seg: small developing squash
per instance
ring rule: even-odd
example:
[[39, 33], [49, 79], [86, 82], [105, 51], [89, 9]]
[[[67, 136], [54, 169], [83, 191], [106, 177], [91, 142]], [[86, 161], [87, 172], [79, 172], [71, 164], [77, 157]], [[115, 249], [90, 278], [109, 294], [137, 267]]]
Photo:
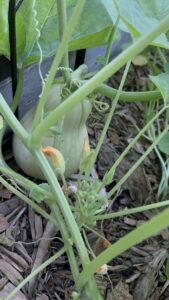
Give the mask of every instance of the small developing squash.
[[[70, 110], [65, 115], [54, 127], [49, 130], [48, 134], [44, 138], [42, 142], [42, 147], [50, 146], [55, 148], [59, 150], [62, 154], [64, 158], [65, 162], [65, 177], [70, 177], [74, 173], [78, 171], [83, 154], [83, 148], [84, 142], [88, 136], [86, 127], [85, 123], [91, 111], [91, 105], [88, 98], [86, 98], [80, 103], [79, 103]], [[34, 157], [33, 156], [18, 138], [15, 134], [14, 136], [13, 141], [13, 150], [15, 158], [17, 163], [20, 167], [26, 174], [39, 179], [45, 179]], [[58, 84], [54, 84], [48, 96], [45, 107], [44, 112], [45, 115], [54, 109], [60, 104], [62, 100], [61, 95], [61, 91], [64, 85]], [[35, 113], [36, 107], [34, 107], [28, 111], [22, 119], [21, 123], [28, 132], [31, 131]]]

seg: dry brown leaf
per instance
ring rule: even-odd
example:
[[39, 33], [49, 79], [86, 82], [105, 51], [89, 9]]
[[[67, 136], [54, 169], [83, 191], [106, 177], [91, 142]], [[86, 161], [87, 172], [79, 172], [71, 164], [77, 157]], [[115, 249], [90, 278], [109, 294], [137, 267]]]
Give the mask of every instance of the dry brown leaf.
[[7, 284], [8, 280], [6, 277], [2, 277], [0, 280], [0, 290], [2, 290], [6, 284]]
[[43, 230], [42, 217], [36, 214], [35, 215], [35, 232], [36, 234], [35, 239], [38, 240], [42, 237], [43, 233]]
[[10, 281], [16, 286], [20, 283], [23, 279], [22, 275], [13, 267], [7, 262], [3, 259], [0, 259], [0, 270], [9, 280]]
[[14, 252], [12, 252], [6, 249], [5, 247], [1, 246], [0, 247], [0, 251], [2, 252], [14, 262], [15, 262], [21, 267], [23, 271], [26, 271], [29, 267], [28, 263], [25, 261], [26, 260], [21, 257], [21, 256]]
[[[3, 297], [3, 299], [7, 299], [6, 298], [15, 288], [15, 286], [9, 282], [8, 283], [8, 284], [4, 286], [6, 287], [2, 288], [4, 289], [0, 291], [0, 297]], [[23, 293], [19, 291], [16, 296], [14, 296], [12, 300], [28, 300]]]
[[125, 283], [121, 281], [115, 286], [115, 288], [113, 290], [112, 295], [111, 293], [112, 297], [113, 298], [109, 298], [107, 299], [120, 300], [133, 300], [133, 296], [129, 293], [129, 286]]
[[10, 191], [4, 188], [3, 187], [0, 191], [0, 197], [4, 199], [10, 199], [12, 194]]
[[49, 300], [48, 296], [44, 294], [41, 294], [37, 296], [36, 299], [37, 300]]
[[0, 213], [0, 233], [4, 232], [9, 226], [9, 224], [7, 220], [2, 213], [1, 215]]
[[0, 234], [0, 244], [8, 246], [12, 246], [15, 241], [14, 240], [12, 236], [6, 232], [4, 232]]
[[[55, 225], [54, 225], [49, 221], [48, 221], [45, 228], [43, 235], [43, 239], [40, 241], [36, 255], [36, 257], [33, 265], [32, 272], [40, 265], [41, 265], [44, 260], [45, 259], [47, 254], [48, 254], [48, 250], [50, 246], [51, 240], [52, 237], [56, 235], [57, 229]], [[33, 291], [35, 287], [35, 285], [37, 281], [37, 276], [35, 276], [29, 283], [29, 292], [31, 297]]]
[[35, 214], [34, 210], [30, 207], [29, 208], [29, 215], [28, 213], [29, 217], [29, 220], [31, 232], [33, 242], [36, 238], [35, 225]]
[[2, 253], [0, 254], [0, 258], [4, 260], [12, 266], [18, 271], [22, 273], [23, 273], [23, 268], [22, 268], [17, 264], [16, 263], [15, 261], [14, 261], [9, 257]]
[[124, 223], [130, 226], [134, 226], [134, 228], [137, 224], [137, 220], [133, 219], [134, 218], [124, 217]]
[[15, 196], [13, 196], [10, 200], [4, 201], [1, 203], [0, 204], [0, 213], [1, 213], [5, 216], [7, 216], [9, 214], [19, 206], [20, 200]]
[[17, 250], [28, 263], [30, 265], [32, 265], [32, 259], [27, 252], [23, 245], [18, 243], [19, 244], [15, 244], [15, 249], [17, 249]]
[[109, 137], [111, 142], [115, 145], [118, 145], [120, 142], [120, 137], [119, 136], [115, 131], [109, 130], [108, 133], [108, 137]]

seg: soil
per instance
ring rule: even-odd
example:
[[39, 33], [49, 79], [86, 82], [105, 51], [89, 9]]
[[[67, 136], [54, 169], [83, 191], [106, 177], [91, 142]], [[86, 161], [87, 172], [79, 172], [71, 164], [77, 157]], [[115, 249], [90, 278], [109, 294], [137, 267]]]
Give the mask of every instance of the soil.
[[[59, 250], [63, 245], [59, 232], [48, 224], [44, 219], [27, 206], [21, 203], [19, 199], [0, 185], [0, 297], [6, 295], [25, 277], [30, 274], [37, 264]], [[168, 258], [169, 244], [169, 230], [167, 229], [127, 251], [109, 263], [108, 275], [97, 275], [97, 281], [104, 299], [109, 300], [144, 300], [169, 299], [169, 282], [167, 278], [166, 262]], [[100, 180], [120, 154], [130, 142], [137, 132], [135, 124], [141, 129], [144, 124], [144, 107], [141, 103], [135, 104], [120, 103], [117, 108], [95, 166]], [[144, 162], [124, 184], [114, 199], [110, 199], [107, 211], [111, 212], [155, 202], [160, 175], [160, 168], [158, 160], [153, 151]], [[33, 300], [62, 299], [71, 299], [71, 295], [74, 288], [74, 284], [66, 255], [62, 255], [59, 259], [46, 268], [35, 280], [30, 282], [13, 300], [29, 299]], [[107, 239], [111, 244], [149, 219], [159, 211], [154, 210], [105, 221], [97, 224], [95, 230]], [[122, 162], [117, 170], [113, 181], [108, 187], [107, 191], [111, 189], [118, 180], [129, 170], [131, 166], [140, 156], [148, 146], [147, 140], [142, 138]], [[88, 121], [88, 126], [91, 148], [96, 146], [108, 112], [99, 112], [94, 109]], [[144, 90], [147, 83], [148, 72], [146, 68], [142, 68], [132, 65], [124, 90]], [[104, 250], [100, 239], [93, 233], [87, 232], [89, 242], [96, 254]], [[6, 147], [5, 152], [7, 162], [16, 169], [15, 163], [10, 148]], [[117, 88], [123, 69], [108, 83]], [[111, 103], [107, 98], [107, 104]]]

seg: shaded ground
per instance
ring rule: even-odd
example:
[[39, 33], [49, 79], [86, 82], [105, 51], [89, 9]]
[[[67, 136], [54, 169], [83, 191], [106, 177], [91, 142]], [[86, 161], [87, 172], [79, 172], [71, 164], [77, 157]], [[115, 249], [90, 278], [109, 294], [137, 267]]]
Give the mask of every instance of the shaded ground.
[[[18, 198], [1, 186], [0, 188], [0, 295], [6, 291], [7, 293], [23, 279], [26, 275], [30, 273], [35, 262], [46, 252], [46, 257], [56, 252], [63, 245], [59, 234], [54, 228], [48, 227], [45, 220], [31, 209], [21, 203]], [[104, 299], [111, 300], [144, 300], [169, 299], [169, 285], [165, 273], [169, 247], [169, 230], [167, 229], [136, 247], [134, 247], [110, 263], [108, 276], [97, 276], [97, 280], [102, 292]], [[141, 129], [144, 123], [143, 104], [119, 104], [103, 145], [96, 164], [96, 169], [100, 178], [109, 170], [115, 160], [137, 133], [134, 123]], [[160, 174], [159, 164], [155, 154], [151, 153], [145, 161], [127, 181], [117, 195], [114, 201], [110, 201], [109, 212], [137, 206], [155, 201]], [[74, 286], [67, 258], [63, 256], [45, 270], [35, 281], [30, 283], [14, 300], [34, 299], [38, 300], [57, 299], [70, 299]], [[159, 211], [155, 210], [130, 216], [118, 218], [98, 224], [96, 230], [107, 238], [109, 242], [113, 243], [130, 231], [149, 219]], [[143, 137], [121, 164], [116, 172], [114, 181], [108, 188], [110, 189], [129, 169], [133, 163], [137, 160], [147, 147], [147, 142]], [[103, 127], [106, 114], [94, 111], [88, 122], [88, 130], [90, 137], [91, 147], [95, 147]], [[133, 90], [142, 90], [146, 85], [147, 71], [133, 66], [124, 89], [131, 90], [131, 82]], [[88, 233], [88, 238], [95, 252], [102, 251], [103, 246], [100, 240], [92, 233]], [[14, 166], [13, 158], [11, 152], [6, 150], [6, 158], [9, 163]], [[118, 88], [120, 73], [109, 83]]]

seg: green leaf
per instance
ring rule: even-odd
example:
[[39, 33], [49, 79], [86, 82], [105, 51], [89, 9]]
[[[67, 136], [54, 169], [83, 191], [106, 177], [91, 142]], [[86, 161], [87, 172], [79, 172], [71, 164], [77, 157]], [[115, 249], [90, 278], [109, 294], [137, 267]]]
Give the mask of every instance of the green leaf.
[[[103, 0], [86, 0], [81, 17], [72, 35], [69, 45], [69, 51], [106, 44], [113, 25], [117, 17], [117, 13], [111, 0], [101, 1]], [[41, 34], [39, 39], [39, 43], [42, 49], [43, 57], [48, 57], [54, 55], [57, 49], [59, 43], [58, 30], [58, 23], [56, 1], [54, 0], [36, 0], [35, 8], [37, 13], [38, 26], [37, 26]], [[32, 4], [32, 1], [24, 1], [20, 7], [19, 12], [22, 16], [24, 20], [26, 31], [26, 45], [24, 54], [21, 59], [25, 66], [38, 60], [39, 58], [39, 50], [37, 44], [37, 35]], [[67, 0], [67, 8], [68, 20], [77, 1], [74, 0]], [[113, 15], [111, 14], [109, 8], [113, 11]], [[95, 18], [96, 10], [98, 18]]]
[[91, 150], [87, 155], [82, 158], [80, 166], [80, 171], [81, 173], [85, 172], [88, 173], [90, 171], [93, 160], [94, 152], [94, 150]]
[[106, 58], [105, 57], [100, 55], [100, 56], [97, 57], [97, 61], [100, 65], [101, 66], [105, 66], [106, 64]]
[[161, 152], [163, 152], [165, 154], [169, 155], [169, 133], [168, 131], [160, 141], [158, 145]]
[[167, 73], [162, 73], [156, 76], [149, 76], [151, 80], [156, 86], [159, 89], [166, 104], [169, 104], [169, 74]]
[[[43, 193], [38, 192], [34, 189], [33, 188], [30, 192], [29, 196], [34, 199], [38, 202], [40, 203], [42, 201], [47, 200], [47, 197], [42, 194]], [[48, 184], [46, 183], [41, 183], [43, 184], [38, 185], [45, 190], [45, 191], [50, 192], [50, 188]]]
[[3, 118], [0, 114], [0, 131], [3, 127]]
[[164, 67], [165, 73], [169, 74], [169, 63], [165, 63], [167, 64], [164, 64]]
[[[117, 0], [117, 1], [119, 8], [120, 14], [126, 26], [134, 39], [140, 36], [140, 35], [144, 35], [155, 26], [159, 23], [159, 21], [165, 17], [169, 12], [169, 1], [165, 0], [164, 1], [158, 0]], [[162, 34], [156, 39], [151, 44], [169, 49], [169, 43], [165, 34]]]
[[8, 16], [8, 1], [4, 0], [0, 0], [0, 54], [2, 54], [8, 57], [9, 57], [9, 47], [8, 30], [8, 24], [7, 20]]
[[[8, 13], [9, 1], [7, 0], [0, 0], [0, 55], [4, 55], [5, 56], [9, 59], [10, 57], [9, 38], [8, 18]], [[22, 17], [19, 12], [18, 14], [17, 12], [16, 19], [16, 32], [17, 40], [16, 38], [17, 50], [17, 57], [19, 58], [22, 54], [24, 50], [26, 41], [26, 36], [24, 22]]]

